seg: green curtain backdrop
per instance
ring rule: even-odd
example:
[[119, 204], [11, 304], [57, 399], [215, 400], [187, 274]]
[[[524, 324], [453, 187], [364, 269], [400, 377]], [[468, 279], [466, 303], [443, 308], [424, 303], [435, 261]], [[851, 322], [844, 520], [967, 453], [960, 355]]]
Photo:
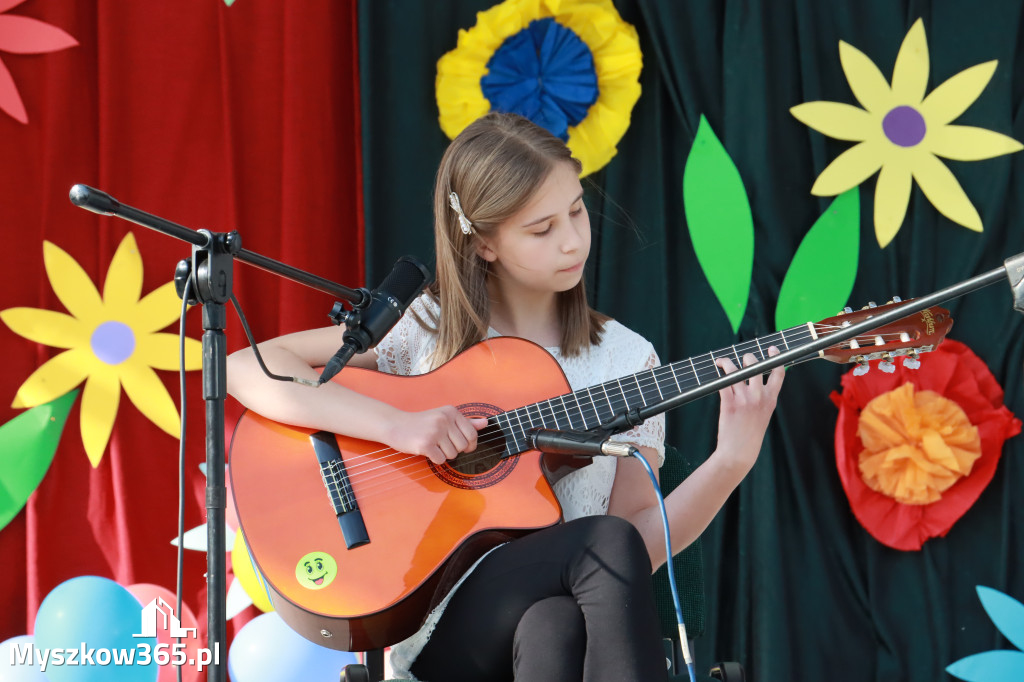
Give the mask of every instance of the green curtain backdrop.
[[[996, 74], [974, 104], [955, 123], [983, 127], [1024, 140], [1021, 3], [1011, 0], [972, 3], [857, 0], [824, 3], [811, 0], [625, 0], [615, 3], [624, 19], [637, 27], [644, 56], [642, 94], [616, 157], [587, 184], [595, 238], [589, 273], [596, 306], [651, 339], [664, 361], [684, 358], [771, 332], [781, 285], [802, 238], [834, 199], [813, 197], [809, 191], [819, 172], [852, 143], [834, 141], [798, 122], [788, 110], [801, 102], [824, 100], [857, 104], [839, 64], [840, 39], [868, 54], [888, 79], [904, 36], [918, 17], [924, 20], [931, 62], [928, 91], [965, 68], [997, 59]], [[1008, 440], [993, 482], [946, 537], [929, 540], [918, 553], [886, 548], [866, 532], [853, 515], [837, 474], [833, 439], [837, 410], [828, 397], [849, 367], [817, 362], [791, 368], [760, 460], [703, 537], [708, 604], [708, 629], [697, 645], [697, 661], [741, 660], [752, 680], [929, 681], [949, 679], [944, 667], [968, 655], [1007, 646], [980, 606], [974, 587], [981, 584], [1024, 598], [1020, 555], [1024, 546], [1024, 436]], [[380, 281], [397, 257], [410, 252], [432, 262], [430, 197], [434, 171], [448, 140], [438, 127], [434, 88], [437, 59], [456, 45], [457, 30], [473, 27], [477, 13], [497, 3], [486, 0], [433, 2], [362, 0], [359, 9], [363, 104], [368, 283]], [[1021, 187], [1024, 153], [980, 161], [947, 163], [984, 219], [984, 233], [974, 233], [941, 216], [915, 185], [903, 228], [885, 249], [878, 248], [873, 220], [874, 177], [860, 186], [860, 244], [856, 277], [849, 306], [922, 295], [1001, 265], [1004, 258], [1024, 250]], [[684, 169], [702, 114], [737, 165], [755, 221], [753, 273], [746, 313], [735, 335], [697, 260], [684, 213], [682, 186]], [[1013, 312], [1008, 287], [999, 283], [947, 304], [956, 322], [951, 335], [981, 356], [1005, 390], [1007, 406], [1024, 416], [1022, 316]], [[717, 397], [677, 408], [669, 417], [669, 440], [700, 460], [714, 448]]]

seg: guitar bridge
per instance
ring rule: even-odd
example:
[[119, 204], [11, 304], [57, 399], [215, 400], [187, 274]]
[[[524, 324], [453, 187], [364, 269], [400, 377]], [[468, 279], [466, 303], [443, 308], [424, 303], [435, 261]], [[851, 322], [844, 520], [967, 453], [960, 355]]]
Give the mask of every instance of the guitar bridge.
[[337, 517], [348, 549], [352, 549], [369, 543], [368, 533], [351, 486], [335, 435], [326, 431], [320, 431], [310, 435], [310, 440], [320, 465], [320, 475], [327, 491], [332, 509]]

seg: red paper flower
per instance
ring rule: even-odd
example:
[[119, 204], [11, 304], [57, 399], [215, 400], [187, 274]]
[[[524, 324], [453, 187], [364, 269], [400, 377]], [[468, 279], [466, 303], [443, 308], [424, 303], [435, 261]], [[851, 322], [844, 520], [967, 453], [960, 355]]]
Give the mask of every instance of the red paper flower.
[[[0, 0], [0, 51], [17, 54], [35, 54], [52, 52], [78, 45], [77, 41], [63, 30], [33, 18], [3, 13], [24, 2], [24, 0]], [[0, 109], [21, 123], [27, 124], [28, 116], [14, 80], [6, 66], [0, 61]]]
[[[972, 505], [993, 477], [1005, 440], [1021, 432], [1021, 423], [1003, 403], [1003, 391], [986, 366], [966, 345], [947, 339], [934, 351], [922, 356], [920, 369], [910, 371], [899, 364], [891, 375], [878, 370], [876, 360], [868, 374], [856, 378], [850, 371], [842, 377], [843, 394], [833, 392], [831, 398], [840, 409], [835, 434], [837, 465], [841, 481], [855, 515], [868, 532], [880, 542], [895, 549], [917, 551], [928, 538], [944, 536], [952, 526]], [[981, 443], [981, 455], [968, 466], [961, 467], [966, 474], [940, 493], [939, 500], [926, 504], [906, 504], [873, 489], [864, 481], [861, 468], [861, 454], [866, 448], [858, 434], [862, 412], [872, 399], [899, 388], [912, 382], [915, 391], [931, 391], [957, 404], [976, 429]]]

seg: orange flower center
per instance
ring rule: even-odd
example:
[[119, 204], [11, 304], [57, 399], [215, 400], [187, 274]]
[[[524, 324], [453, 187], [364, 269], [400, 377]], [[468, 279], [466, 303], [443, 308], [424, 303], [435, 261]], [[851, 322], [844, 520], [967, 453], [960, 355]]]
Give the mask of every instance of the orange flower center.
[[977, 427], [973, 426], [958, 404], [932, 391], [915, 391], [913, 384], [908, 382], [898, 388], [875, 397], [863, 409], [859, 419], [858, 434], [865, 449], [859, 454], [859, 468], [864, 481], [871, 489], [905, 504], [920, 505], [934, 502], [959, 479], [970, 474], [973, 464], [981, 456], [981, 443]]

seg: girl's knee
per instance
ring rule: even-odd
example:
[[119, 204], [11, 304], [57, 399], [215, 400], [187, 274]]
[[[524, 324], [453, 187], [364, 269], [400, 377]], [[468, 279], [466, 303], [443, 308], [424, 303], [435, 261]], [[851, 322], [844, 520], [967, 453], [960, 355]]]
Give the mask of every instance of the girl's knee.
[[631, 556], [639, 556], [647, 560], [648, 566], [651, 560], [647, 555], [647, 547], [637, 527], [631, 522], [619, 516], [596, 516], [597, 522], [597, 537], [601, 545], [613, 550], [620, 551]]
[[639, 531], [631, 522], [620, 517], [605, 515], [589, 517], [578, 521], [586, 521], [589, 526], [588, 533], [591, 539], [591, 549], [605, 561], [610, 562], [640, 576], [650, 576], [651, 572], [650, 557], [645, 543]]
[[586, 626], [582, 611], [572, 596], [557, 596], [540, 600], [527, 609], [521, 618], [516, 631], [516, 640], [525, 637], [537, 638], [545, 642], [570, 644], [574, 641], [585, 642]]
[[517, 679], [579, 679], [582, 675], [582, 662], [585, 656], [587, 637], [586, 625], [583, 614], [575, 599], [569, 596], [558, 596], [540, 600], [527, 609], [521, 618], [515, 633], [513, 651], [514, 666]]

